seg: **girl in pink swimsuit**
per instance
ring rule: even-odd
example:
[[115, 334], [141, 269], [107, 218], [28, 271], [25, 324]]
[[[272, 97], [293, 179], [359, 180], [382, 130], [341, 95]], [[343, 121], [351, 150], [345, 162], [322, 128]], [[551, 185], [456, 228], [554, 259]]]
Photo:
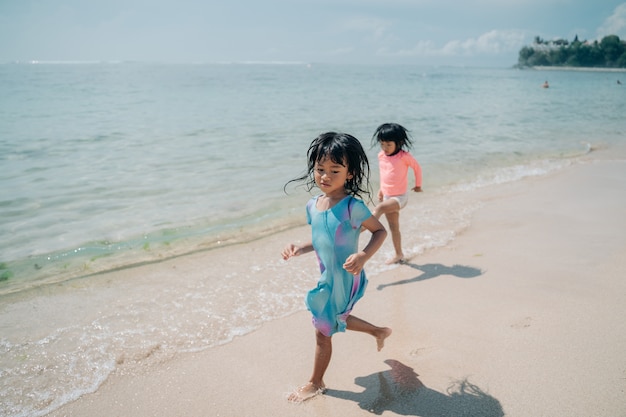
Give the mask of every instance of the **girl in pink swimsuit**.
[[415, 185], [412, 190], [416, 192], [421, 192], [422, 178], [422, 171], [418, 162], [408, 151], [412, 145], [408, 132], [403, 126], [395, 123], [384, 123], [377, 128], [372, 139], [373, 144], [380, 144], [381, 150], [378, 155], [380, 178], [380, 189], [378, 193], [379, 204], [375, 207], [372, 213], [376, 218], [380, 218], [384, 213], [387, 219], [393, 242], [395, 253], [394, 257], [386, 261], [387, 265], [403, 261], [404, 256], [402, 249], [399, 221], [400, 210], [408, 203], [408, 171], [410, 167], [414, 171]]

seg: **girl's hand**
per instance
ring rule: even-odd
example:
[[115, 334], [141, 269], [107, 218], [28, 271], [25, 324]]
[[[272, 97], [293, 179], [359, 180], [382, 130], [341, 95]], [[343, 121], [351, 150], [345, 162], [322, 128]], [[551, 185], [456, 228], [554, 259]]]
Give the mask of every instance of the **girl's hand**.
[[379, 189], [378, 194], [378, 201], [381, 202], [383, 201], [384, 195], [381, 189], [380, 191]]
[[287, 260], [292, 257], [300, 255], [300, 247], [297, 246], [293, 244], [289, 244], [282, 250], [281, 254], [283, 259]]
[[355, 253], [349, 256], [348, 257], [342, 267], [348, 272], [354, 275], [360, 274], [363, 268], [366, 261], [367, 261], [367, 255], [363, 252], [358, 252], [360, 253]]
[[311, 243], [308, 243], [300, 246], [293, 244], [289, 244], [282, 250], [281, 254], [283, 259], [287, 260], [292, 257], [300, 255], [311, 251], [313, 248]]
[[372, 234], [369, 242], [362, 251], [349, 255], [343, 265], [343, 268], [348, 272], [354, 275], [360, 274], [366, 262], [381, 246], [387, 234], [387, 233], [384, 227], [376, 217], [372, 215], [362, 223], [362, 228], [369, 230]]
[[422, 190], [420, 186], [416, 186], [412, 188], [412, 191], [417, 192], [422, 192]]

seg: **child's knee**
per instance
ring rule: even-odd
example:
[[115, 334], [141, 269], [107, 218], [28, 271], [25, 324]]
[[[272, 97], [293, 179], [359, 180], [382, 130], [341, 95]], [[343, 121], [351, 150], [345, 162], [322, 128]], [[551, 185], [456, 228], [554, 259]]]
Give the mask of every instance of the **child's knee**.
[[331, 343], [331, 336], [327, 336], [322, 333], [321, 331], [317, 330], [316, 333], [316, 341], [318, 345], [326, 345]]

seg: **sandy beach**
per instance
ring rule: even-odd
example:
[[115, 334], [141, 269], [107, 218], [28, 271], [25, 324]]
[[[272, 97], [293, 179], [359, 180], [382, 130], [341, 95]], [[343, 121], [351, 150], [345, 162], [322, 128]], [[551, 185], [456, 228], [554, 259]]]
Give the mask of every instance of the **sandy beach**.
[[[349, 332], [333, 337], [333, 357], [325, 379], [329, 389], [325, 394], [299, 405], [287, 403], [286, 394], [309, 379], [313, 361], [314, 333], [306, 310], [265, 324], [258, 330], [219, 347], [183, 355], [159, 364], [148, 361], [141, 369], [120, 367], [99, 389], [53, 412], [48, 416], [238, 416], [357, 416], [364, 415], [447, 417], [470, 416], [511, 416], [626, 417], [626, 188], [626, 161], [600, 151], [557, 173], [478, 191], [484, 206], [476, 213], [469, 228], [445, 248], [429, 251], [391, 270], [371, 277], [365, 297], [357, 304], [354, 314], [377, 325], [391, 326], [394, 332], [380, 353], [370, 336]], [[300, 229], [250, 243], [250, 256], [279, 256], [281, 247]], [[220, 260], [211, 251], [141, 268], [168, 269], [170, 261], [191, 271]]]

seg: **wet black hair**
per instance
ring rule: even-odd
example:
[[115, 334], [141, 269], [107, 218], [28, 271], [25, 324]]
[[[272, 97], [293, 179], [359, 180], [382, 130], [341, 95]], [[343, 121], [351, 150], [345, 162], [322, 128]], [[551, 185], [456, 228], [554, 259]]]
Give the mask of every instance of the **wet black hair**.
[[384, 123], [377, 128], [372, 138], [372, 147], [373, 147], [381, 142], [394, 142], [396, 145], [396, 150], [394, 155], [401, 150], [405, 150], [407, 151], [411, 148], [413, 144], [410, 138], [408, 130], [402, 126], [396, 123]]
[[362, 194], [370, 196], [370, 187], [369, 183], [370, 169], [368, 158], [359, 140], [350, 134], [333, 132], [328, 132], [320, 135], [312, 141], [307, 152], [307, 172], [302, 176], [289, 181], [285, 186], [285, 190], [289, 183], [294, 182], [304, 181], [307, 191], [311, 191], [315, 186], [314, 172], [315, 164], [327, 157], [333, 162], [347, 167], [348, 171], [353, 177], [345, 182], [345, 189], [348, 194], [362, 198]]

